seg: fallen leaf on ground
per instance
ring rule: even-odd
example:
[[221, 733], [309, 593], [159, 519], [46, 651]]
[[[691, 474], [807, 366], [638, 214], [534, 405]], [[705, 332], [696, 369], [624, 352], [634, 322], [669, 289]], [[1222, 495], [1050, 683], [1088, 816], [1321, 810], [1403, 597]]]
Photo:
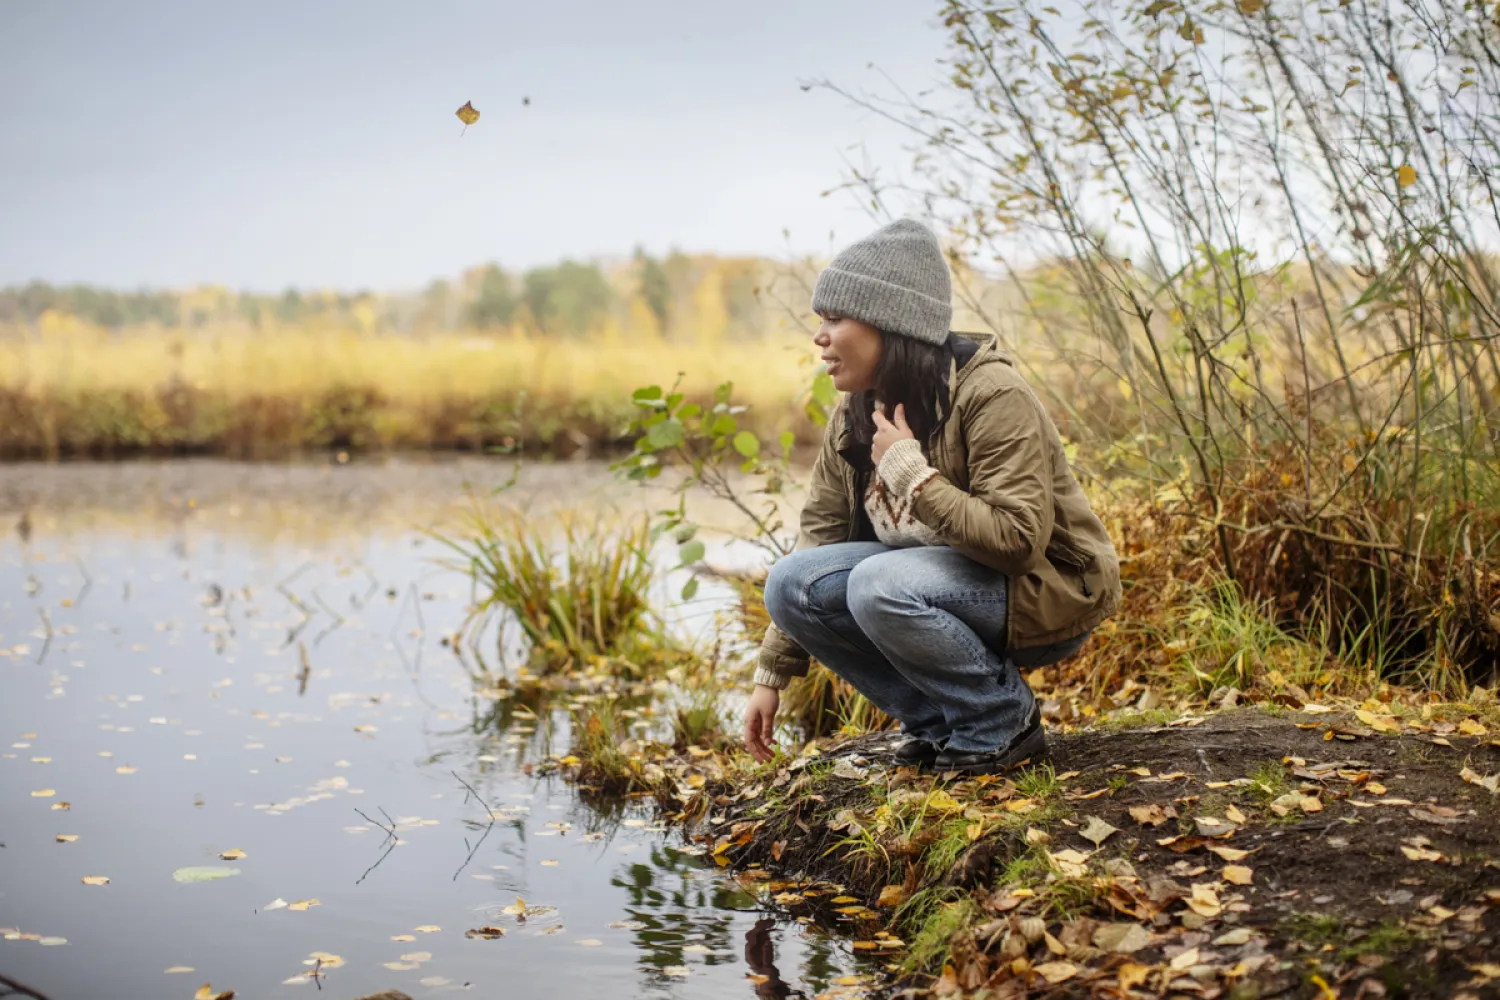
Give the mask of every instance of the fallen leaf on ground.
[[1197, 947], [1190, 947], [1176, 956], [1170, 961], [1169, 966], [1173, 971], [1180, 971], [1191, 967], [1199, 963], [1200, 954]]
[[1253, 870], [1246, 866], [1232, 865], [1227, 865], [1222, 873], [1225, 880], [1237, 885], [1251, 885], [1253, 880]]
[[1225, 813], [1227, 819], [1234, 823], [1242, 825], [1246, 823], [1248, 819], [1238, 808], [1231, 804], [1226, 808]]
[[1144, 805], [1132, 806], [1129, 810], [1131, 816], [1137, 823], [1147, 826], [1159, 826], [1167, 822], [1169, 817], [1161, 805], [1154, 803]]
[[876, 905], [883, 908], [897, 907], [906, 901], [909, 895], [904, 886], [898, 884], [883, 886]]
[[1114, 923], [1101, 926], [1094, 932], [1093, 945], [1105, 951], [1121, 954], [1132, 954], [1150, 945], [1153, 936], [1142, 926], [1135, 923]]
[[1112, 835], [1118, 832], [1118, 830], [1098, 816], [1090, 815], [1079, 832], [1081, 836], [1099, 846]]
[[1401, 852], [1411, 861], [1423, 861], [1438, 862], [1443, 860], [1443, 855], [1439, 852], [1430, 849], [1424, 846], [1413, 847], [1401, 844]]
[[1219, 916], [1222, 910], [1215, 888], [1212, 884], [1204, 883], [1193, 883], [1192, 888], [1192, 896], [1185, 901], [1190, 909], [1201, 916], [1210, 918]]
[[1220, 947], [1244, 945], [1251, 939], [1251, 929], [1244, 927], [1238, 927], [1213, 940], [1214, 945]]
[[1078, 974], [1078, 967], [1066, 961], [1055, 961], [1040, 964], [1034, 967], [1034, 971], [1040, 975], [1050, 984], [1062, 983]]
[[1226, 862], [1236, 862], [1248, 856], [1254, 852], [1250, 851], [1217, 845], [1206, 845], [1206, 849], [1219, 857]]
[[1127, 962], [1118, 969], [1118, 985], [1121, 991], [1128, 990], [1135, 986], [1144, 985], [1151, 971], [1150, 967], [1134, 962]]
[[1481, 775], [1466, 765], [1460, 772], [1460, 777], [1466, 782], [1479, 786], [1494, 794], [1500, 794], [1500, 772], [1486, 776]]

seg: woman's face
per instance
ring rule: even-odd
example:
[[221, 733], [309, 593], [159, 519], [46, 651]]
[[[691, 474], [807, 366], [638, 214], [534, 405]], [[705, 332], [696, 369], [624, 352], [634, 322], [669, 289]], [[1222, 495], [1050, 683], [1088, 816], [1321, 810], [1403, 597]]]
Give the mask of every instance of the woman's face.
[[849, 393], [865, 391], [875, 386], [877, 371], [883, 355], [883, 338], [876, 328], [860, 321], [831, 314], [821, 315], [821, 323], [813, 342], [821, 349], [821, 356], [837, 390]]

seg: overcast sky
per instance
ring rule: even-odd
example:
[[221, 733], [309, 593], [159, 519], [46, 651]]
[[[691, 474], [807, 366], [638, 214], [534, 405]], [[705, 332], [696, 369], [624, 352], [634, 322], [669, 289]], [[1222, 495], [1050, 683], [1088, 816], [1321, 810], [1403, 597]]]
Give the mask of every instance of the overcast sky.
[[[727, 253], [822, 252], [872, 226], [847, 194], [819, 195], [839, 181], [849, 146], [864, 142], [876, 161], [906, 162], [896, 128], [825, 90], [801, 91], [799, 81], [825, 76], [852, 89], [880, 87], [879, 69], [912, 90], [937, 81], [944, 43], [935, 0], [766, 0], [762, 2], [571, 0], [500, 2], [270, 0], [239, 4], [212, 0], [0, 0], [0, 285], [40, 279], [128, 287], [215, 283], [267, 291], [287, 286], [410, 289], [492, 258], [516, 268], [572, 257], [628, 254], [634, 245]], [[483, 115], [464, 135], [454, 111], [467, 100]]]

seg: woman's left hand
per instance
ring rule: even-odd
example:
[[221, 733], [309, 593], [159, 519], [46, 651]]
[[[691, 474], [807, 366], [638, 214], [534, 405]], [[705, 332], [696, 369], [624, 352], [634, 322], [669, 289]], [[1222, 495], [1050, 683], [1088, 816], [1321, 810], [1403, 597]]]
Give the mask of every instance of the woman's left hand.
[[878, 466], [888, 448], [898, 441], [916, 438], [905, 419], [904, 406], [898, 403], [894, 412], [894, 423], [886, 418], [878, 407], [873, 414], [876, 430], [872, 443], [871, 461]]

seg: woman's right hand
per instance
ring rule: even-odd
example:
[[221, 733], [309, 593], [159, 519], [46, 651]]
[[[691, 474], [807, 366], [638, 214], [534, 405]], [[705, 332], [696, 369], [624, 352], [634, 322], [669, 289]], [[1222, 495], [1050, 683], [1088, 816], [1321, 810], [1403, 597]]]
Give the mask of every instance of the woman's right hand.
[[779, 707], [780, 693], [778, 689], [762, 685], [757, 685], [749, 700], [746, 710], [744, 736], [747, 749], [758, 760], [765, 763], [775, 756], [774, 724], [775, 716]]

